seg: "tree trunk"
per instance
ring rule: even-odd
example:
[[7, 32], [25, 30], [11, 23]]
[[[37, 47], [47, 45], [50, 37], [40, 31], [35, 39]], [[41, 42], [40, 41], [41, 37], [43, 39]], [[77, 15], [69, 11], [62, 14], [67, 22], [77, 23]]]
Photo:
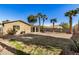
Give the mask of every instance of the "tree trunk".
[[33, 26], [31, 26], [31, 32], [33, 32]]
[[71, 35], [72, 33], [72, 17], [70, 15], [70, 22], [69, 20], [70, 24], [70, 31], [69, 29]]
[[34, 23], [30, 24], [32, 25], [31, 28], [31, 32], [34, 32], [33, 27], [34, 29]]
[[43, 19], [42, 30], [44, 33], [44, 19]]
[[79, 19], [78, 21], [78, 32], [79, 30]]
[[53, 33], [54, 31], [54, 21], [53, 23]]
[[40, 32], [40, 24], [41, 26], [40, 17], [39, 20], [39, 27], [38, 31]]

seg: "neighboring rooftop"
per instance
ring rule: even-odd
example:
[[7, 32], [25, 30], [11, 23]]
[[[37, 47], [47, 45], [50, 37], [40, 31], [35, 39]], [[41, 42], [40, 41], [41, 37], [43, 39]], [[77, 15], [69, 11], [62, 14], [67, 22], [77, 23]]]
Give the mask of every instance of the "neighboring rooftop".
[[[62, 26], [56, 25], [55, 24], [54, 28], [62, 28]], [[53, 28], [53, 26], [51, 25], [49, 26], [45, 26], [45, 28]]]

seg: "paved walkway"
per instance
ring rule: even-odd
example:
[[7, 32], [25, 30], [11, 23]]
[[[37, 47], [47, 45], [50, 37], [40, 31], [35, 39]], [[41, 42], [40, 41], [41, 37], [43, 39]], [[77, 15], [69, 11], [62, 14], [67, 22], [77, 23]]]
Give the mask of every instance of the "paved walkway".
[[70, 39], [72, 36], [72, 34], [61, 33], [51, 32], [42, 33], [36, 32], [34, 32], [30, 34], [33, 34], [42, 35], [55, 37], [61, 38], [65, 38]]
[[13, 55], [15, 54], [11, 52], [4, 48], [4, 49], [1, 53], [0, 51], [0, 55]]
[[6, 44], [8, 47], [7, 40], [4, 40], [0, 38], [0, 43], [1, 47], [2, 51], [0, 51], [0, 55], [13, 55], [15, 54], [10, 51], [5, 48], [7, 47], [3, 47], [1, 44], [2, 43]]

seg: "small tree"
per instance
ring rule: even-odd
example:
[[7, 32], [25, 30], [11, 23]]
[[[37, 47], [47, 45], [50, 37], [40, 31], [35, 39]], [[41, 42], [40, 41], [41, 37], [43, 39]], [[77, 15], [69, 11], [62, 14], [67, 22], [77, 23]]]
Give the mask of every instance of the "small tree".
[[47, 15], [43, 15], [42, 17], [43, 21], [42, 26], [42, 30], [44, 31], [43, 27], [44, 27], [45, 20], [49, 19], [48, 18]]
[[55, 18], [51, 19], [50, 21], [53, 25], [53, 33], [54, 31], [54, 26], [57, 21], [57, 19]]
[[12, 35], [16, 34], [17, 31], [13, 29], [8, 29], [7, 33], [10, 35]]
[[72, 31], [72, 17], [75, 16], [76, 16], [77, 12], [78, 14], [77, 10], [71, 10], [67, 12], [66, 11], [65, 16], [69, 17], [70, 29], [69, 30], [71, 35]]
[[27, 18], [29, 23], [30, 23], [32, 27], [32, 31], [33, 31], [33, 27], [34, 25], [37, 21], [37, 17], [33, 15], [29, 15], [31, 16], [27, 16], [29, 17]]
[[39, 20], [39, 30], [38, 31], [40, 32], [41, 21], [42, 15], [43, 17], [42, 13], [39, 13], [36, 15], [38, 20]]

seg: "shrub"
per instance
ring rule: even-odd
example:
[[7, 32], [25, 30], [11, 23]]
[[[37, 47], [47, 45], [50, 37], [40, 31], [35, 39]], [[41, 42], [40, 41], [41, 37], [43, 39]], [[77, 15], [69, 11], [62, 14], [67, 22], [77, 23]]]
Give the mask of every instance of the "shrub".
[[16, 41], [16, 39], [11, 39], [8, 41], [12, 41], [10, 42], [15, 41]]
[[77, 39], [72, 39], [76, 47], [77, 48], [73, 51], [79, 52], [79, 40]]
[[10, 35], [12, 35], [16, 34], [17, 31], [12, 29], [10, 29], [6, 32]]
[[28, 54], [22, 51], [18, 50], [16, 50], [16, 54], [19, 55], [30, 55], [28, 52]]

